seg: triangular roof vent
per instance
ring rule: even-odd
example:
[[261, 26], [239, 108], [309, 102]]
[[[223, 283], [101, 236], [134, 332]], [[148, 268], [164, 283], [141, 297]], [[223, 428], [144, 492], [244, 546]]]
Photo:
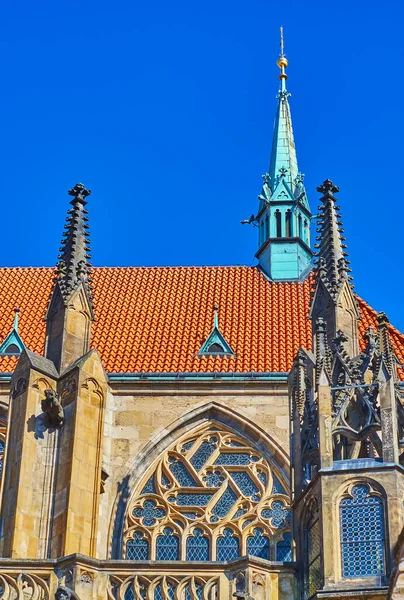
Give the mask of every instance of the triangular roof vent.
[[221, 332], [219, 328], [218, 321], [218, 306], [214, 306], [214, 319], [213, 328], [211, 332], [203, 344], [201, 348], [198, 353], [198, 355], [208, 355], [231, 356], [235, 356], [235, 354], [230, 346]]

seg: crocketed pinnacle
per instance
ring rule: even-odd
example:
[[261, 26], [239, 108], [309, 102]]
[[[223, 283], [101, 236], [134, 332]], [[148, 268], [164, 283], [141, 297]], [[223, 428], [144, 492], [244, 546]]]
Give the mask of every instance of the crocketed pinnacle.
[[322, 203], [319, 207], [317, 235], [316, 239], [318, 243], [314, 245], [317, 250], [316, 256], [317, 272], [318, 276], [333, 297], [337, 295], [344, 282], [353, 278], [348, 274], [352, 270], [348, 267], [349, 263], [347, 256], [343, 225], [340, 213], [340, 207], [335, 205], [336, 199], [334, 195], [340, 189], [329, 180], [325, 180], [321, 186], [317, 187], [317, 191], [323, 194]]
[[68, 192], [73, 198], [70, 203], [73, 207], [68, 210], [68, 215], [65, 226], [57, 266], [57, 275], [54, 283], [59, 287], [62, 296], [66, 301], [81, 283], [88, 294], [88, 299], [93, 310], [91, 287], [91, 276], [90, 278], [91, 265], [89, 261], [91, 259], [90, 250], [88, 216], [88, 211], [84, 208], [87, 203], [86, 198], [92, 193], [82, 183], [78, 183]]

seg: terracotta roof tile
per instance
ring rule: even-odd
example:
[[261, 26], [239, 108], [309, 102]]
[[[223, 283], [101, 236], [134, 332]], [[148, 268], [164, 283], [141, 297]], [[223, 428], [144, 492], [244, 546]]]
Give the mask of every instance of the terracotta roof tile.
[[[270, 283], [256, 267], [228, 267], [94, 268], [94, 300], [97, 319], [93, 326], [92, 347], [98, 347], [107, 372], [284, 372], [289, 370], [294, 356], [300, 346], [311, 349], [311, 323], [307, 318], [310, 295], [310, 281]], [[20, 308], [20, 334], [27, 347], [40, 354], [44, 351], [45, 324], [43, 320], [52, 286], [53, 268], [0, 268], [0, 340], [4, 339], [11, 330], [16, 305]], [[219, 326], [237, 357], [199, 357], [198, 351], [212, 329], [213, 319], [213, 307], [216, 303], [219, 307]], [[366, 302], [359, 300], [362, 317], [360, 324], [361, 335], [371, 325], [376, 326], [376, 313]], [[391, 337], [398, 360], [404, 364], [404, 335], [391, 326]], [[15, 368], [16, 358], [3, 356], [0, 360], [0, 372], [10, 372]]]

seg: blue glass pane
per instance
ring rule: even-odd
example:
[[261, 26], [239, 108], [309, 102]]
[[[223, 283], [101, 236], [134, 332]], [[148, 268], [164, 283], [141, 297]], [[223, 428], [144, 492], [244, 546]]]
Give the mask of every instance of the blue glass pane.
[[195, 487], [198, 485], [187, 469], [183, 463], [170, 457], [170, 463], [169, 469], [176, 479], [179, 485], [185, 487]]
[[162, 591], [161, 584], [159, 584], [155, 587], [154, 592], [154, 600], [163, 600], [163, 596]]
[[273, 501], [271, 509], [263, 509], [261, 513], [262, 518], [270, 519], [272, 526], [277, 528], [282, 526], [289, 522], [290, 518], [290, 512], [281, 501]]
[[226, 561], [235, 559], [239, 557], [239, 541], [237, 537], [233, 534], [232, 530], [226, 528], [223, 533], [223, 537], [219, 537], [217, 540], [217, 561]]
[[234, 440], [232, 440], [229, 445], [232, 447], [244, 447], [247, 445]]
[[254, 461], [255, 459], [251, 457], [249, 453], [221, 453], [216, 459], [214, 464], [226, 466], [245, 466], [249, 465], [252, 460]]
[[142, 533], [136, 532], [133, 539], [127, 541], [126, 548], [126, 558], [129, 560], [148, 560], [149, 556], [149, 548], [148, 541], [142, 537]]
[[190, 460], [191, 463], [197, 472], [203, 467], [206, 462], [210, 457], [216, 448], [217, 444], [217, 437], [213, 437], [208, 441], [204, 441], [197, 450]]
[[207, 487], [220, 487], [224, 480], [224, 478], [223, 474], [219, 471], [216, 471], [212, 472], [207, 472], [205, 478], [204, 476], [204, 480], [205, 482]]
[[162, 472], [161, 478], [161, 482], [164, 487], [168, 489], [169, 488], [171, 487], [171, 483], [167, 476], [163, 473]]
[[163, 534], [163, 535], [157, 537], [156, 548], [156, 560], [179, 560], [179, 539], [173, 532], [172, 528], [165, 528]]
[[186, 560], [195, 561], [209, 561], [209, 540], [207, 537], [203, 537], [203, 531], [199, 528], [194, 530], [193, 536], [188, 537], [187, 542]]
[[195, 442], [195, 439], [184, 444], [183, 445], [181, 449], [181, 452], [185, 453], [192, 447]]
[[153, 526], [156, 522], [157, 519], [160, 519], [165, 516], [165, 512], [162, 508], [157, 508], [156, 502], [153, 500], [146, 500], [144, 503], [142, 508], [136, 508], [133, 512], [134, 517], [138, 518], [142, 518], [142, 524], [145, 526]]
[[154, 493], [156, 493], [156, 490], [154, 480], [154, 475], [152, 475], [147, 482], [141, 492], [141, 494]]
[[278, 477], [273, 473], [273, 483], [272, 494], [285, 494], [286, 496], [286, 491], [284, 487]]
[[210, 500], [213, 495], [213, 493], [198, 494], [194, 493], [179, 493], [177, 497], [170, 497], [169, 501], [180, 506], [206, 506]]
[[282, 540], [279, 541], [276, 546], [276, 560], [279, 561], [288, 562], [292, 561], [291, 540], [291, 533], [285, 533]]
[[385, 574], [385, 554], [383, 508], [381, 498], [374, 496], [370, 496], [368, 485], [357, 485], [352, 490], [352, 498], [342, 499], [340, 506], [341, 532], [343, 577], [359, 577]]
[[135, 597], [134, 594], [132, 587], [128, 587], [124, 595], [124, 600], [134, 600]]
[[258, 471], [258, 477], [261, 482], [265, 487], [267, 483], [267, 477], [266, 473], [262, 471]]
[[252, 536], [247, 537], [247, 554], [268, 560], [269, 560], [269, 550], [270, 550], [268, 537], [264, 535], [263, 530], [259, 528], [255, 528]]
[[225, 491], [212, 509], [213, 517], [211, 517], [211, 522], [215, 522], [219, 518], [223, 518], [230, 510], [233, 506], [236, 500], [237, 500], [237, 496], [231, 488], [227, 487]]
[[174, 600], [175, 598], [175, 588], [174, 584], [170, 583], [168, 583], [168, 596], [169, 600]]
[[242, 492], [245, 496], [250, 497], [255, 501], [258, 501], [258, 495], [257, 495], [259, 491], [257, 487], [249, 475], [244, 471], [235, 471], [230, 473], [231, 476]]
[[5, 444], [4, 440], [0, 439], [0, 452], [4, 452], [5, 448]]
[[243, 507], [239, 509], [238, 509], [234, 515], [233, 514], [232, 520], [237, 519], [243, 515], [244, 515], [247, 510], [247, 508]]

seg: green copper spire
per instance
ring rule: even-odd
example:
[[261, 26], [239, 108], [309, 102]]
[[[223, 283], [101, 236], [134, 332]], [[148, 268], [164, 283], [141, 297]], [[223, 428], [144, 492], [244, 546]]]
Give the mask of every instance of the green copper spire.
[[279, 77], [281, 83], [278, 95], [278, 104], [275, 122], [269, 171], [263, 175], [262, 193], [258, 196], [259, 202], [258, 214], [241, 222], [255, 224], [259, 230], [258, 250], [256, 254], [260, 265], [270, 278], [277, 281], [300, 280], [306, 277], [311, 268], [311, 261], [313, 254], [310, 247], [310, 222], [312, 217], [304, 185], [304, 176], [298, 169], [290, 109], [286, 87], [288, 61], [284, 52], [283, 28], [281, 26], [281, 49], [277, 64], [281, 71]]
[[278, 94], [278, 105], [275, 122], [269, 172], [269, 176], [271, 177], [272, 185], [276, 185], [280, 178], [282, 170], [286, 169], [284, 180], [292, 192], [296, 186], [296, 180], [299, 174], [298, 170], [291, 115], [288, 99], [290, 95], [286, 89], [286, 82], [288, 78], [285, 70], [288, 65], [288, 61], [285, 55], [284, 50], [283, 27], [280, 28], [281, 36], [281, 51], [277, 64], [281, 71], [279, 78], [281, 83], [281, 87]]

